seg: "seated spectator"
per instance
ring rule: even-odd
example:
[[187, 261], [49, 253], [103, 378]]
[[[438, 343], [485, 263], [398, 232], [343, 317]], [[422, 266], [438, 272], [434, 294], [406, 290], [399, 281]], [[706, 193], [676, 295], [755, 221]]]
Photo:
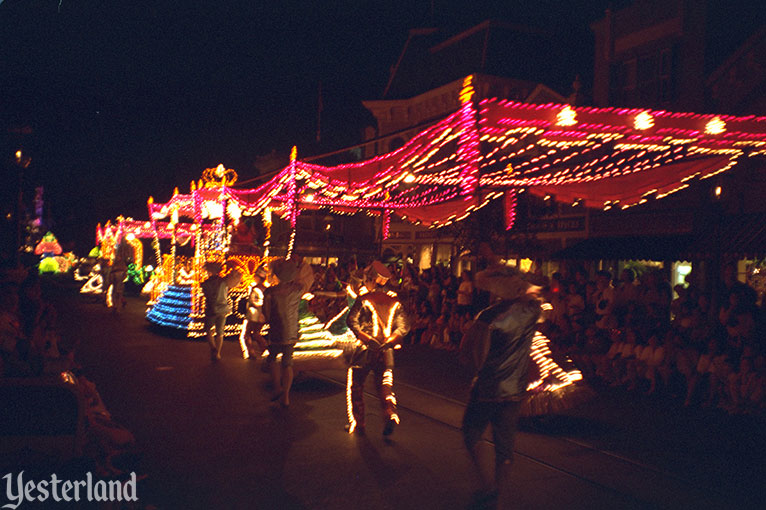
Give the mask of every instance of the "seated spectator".
[[737, 413], [752, 412], [758, 404], [758, 400], [762, 398], [763, 382], [763, 375], [755, 371], [754, 364], [754, 358], [748, 355], [744, 355], [740, 360], [738, 370], [732, 372], [729, 376], [728, 384], [729, 402], [727, 409], [730, 413]]
[[637, 330], [632, 328], [625, 328], [624, 341], [620, 350], [619, 356], [614, 359], [612, 370], [615, 375], [615, 379], [612, 384], [615, 385], [626, 385], [629, 390], [635, 389], [638, 379], [637, 366], [637, 362], [639, 351], [639, 347], [642, 347], [641, 339]]
[[444, 308], [439, 316], [431, 323], [429, 329], [423, 334], [428, 345], [434, 348], [441, 349], [446, 349], [449, 345], [449, 336], [447, 327], [448, 317], [448, 313]]
[[623, 339], [622, 331], [616, 329], [611, 331], [611, 344], [608, 351], [602, 356], [596, 360], [596, 374], [604, 380], [604, 382], [611, 383], [618, 379], [614, 371], [614, 369], [617, 359], [622, 355], [622, 351], [625, 343]]
[[657, 370], [665, 389], [670, 388], [671, 394], [678, 391], [682, 387], [685, 395], [686, 385], [695, 369], [699, 355], [699, 351], [688, 345], [683, 335], [676, 329], [672, 328], [667, 331], [663, 347], [665, 351], [665, 355], [663, 361]]
[[579, 353], [572, 353], [572, 357], [578, 367], [586, 374], [595, 375], [598, 361], [604, 356], [609, 349], [609, 339], [605, 330], [600, 330], [593, 325], [584, 331], [583, 345], [578, 349]]
[[686, 406], [690, 405], [695, 396], [700, 384], [707, 384], [706, 398], [702, 405], [709, 406], [713, 404], [721, 394], [723, 382], [728, 380], [730, 369], [727, 362], [727, 358], [723, 347], [723, 343], [719, 337], [713, 336], [709, 341], [705, 352], [700, 354], [696, 368], [691, 378], [688, 382], [687, 395], [684, 404]]
[[659, 332], [654, 332], [647, 338], [647, 344], [638, 349], [637, 364], [637, 374], [639, 378], [649, 383], [647, 394], [651, 395], [655, 392], [660, 370], [665, 360], [665, 349], [660, 340]]
[[424, 334], [429, 328], [433, 319], [433, 315], [431, 311], [429, 303], [426, 301], [421, 301], [420, 306], [414, 317], [411, 332], [412, 338], [411, 343], [416, 344], [425, 344], [423, 337]]

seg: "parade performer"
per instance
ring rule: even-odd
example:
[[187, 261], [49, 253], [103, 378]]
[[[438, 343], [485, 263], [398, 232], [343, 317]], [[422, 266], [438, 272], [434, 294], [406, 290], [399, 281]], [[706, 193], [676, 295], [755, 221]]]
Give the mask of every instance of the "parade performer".
[[[461, 344], [461, 358], [477, 372], [463, 419], [462, 429], [464, 441], [482, 487], [474, 496], [474, 506], [485, 508], [506, 508], [509, 503], [510, 473], [513, 456], [513, 447], [519, 413], [526, 395], [533, 337], [541, 314], [540, 287], [532, 286], [522, 279], [518, 271], [506, 266], [497, 265], [478, 274], [475, 286], [500, 299], [480, 312], [466, 333]], [[491, 422], [495, 447], [494, 472], [487, 470], [490, 463], [482, 454], [479, 441]]]
[[[278, 260], [272, 265], [274, 277], [279, 281], [265, 290], [262, 309], [264, 318], [269, 325], [268, 338], [268, 355], [267, 362], [271, 372], [274, 390], [272, 401], [279, 401], [283, 407], [288, 407], [290, 403], [289, 394], [293, 379], [293, 354], [295, 345], [299, 338], [299, 307], [301, 296], [313, 285], [313, 273], [309, 265], [303, 265], [299, 268], [292, 260]], [[275, 362], [278, 354], [282, 354], [281, 363]]]
[[115, 248], [111, 262], [109, 276], [107, 281], [107, 307], [111, 307], [114, 313], [119, 313], [127, 305], [124, 296], [125, 284], [128, 268], [128, 264], [132, 262], [132, 255], [130, 247], [123, 237], [118, 243]]
[[347, 393], [347, 404], [349, 423], [346, 428], [349, 433], [365, 434], [365, 417], [363, 397], [363, 389], [366, 377], [370, 372], [374, 373], [375, 382], [386, 420], [383, 432], [385, 436], [391, 435], [399, 421], [396, 409], [396, 401], [393, 389], [393, 373], [394, 361], [393, 350], [410, 330], [409, 321], [401, 303], [394, 292], [388, 291], [384, 287], [391, 277], [390, 271], [380, 261], [375, 261], [365, 272], [366, 281], [365, 286], [369, 292], [359, 295], [349, 312], [347, 319], [348, 326], [361, 344], [352, 358], [352, 367], [348, 370]]
[[268, 346], [265, 339], [261, 336], [261, 330], [266, 321], [263, 315], [262, 310], [264, 292], [266, 288], [265, 284], [267, 273], [262, 265], [255, 271], [247, 303], [246, 318], [246, 327], [244, 335], [246, 345], [249, 355], [253, 359], [257, 359], [262, 352], [266, 350]]
[[205, 310], [204, 329], [210, 349], [211, 361], [221, 360], [221, 353], [224, 335], [226, 318], [232, 310], [227, 297], [229, 288], [237, 287], [241, 279], [241, 273], [235, 270], [223, 277], [220, 274], [223, 269], [223, 263], [210, 261], [203, 266], [210, 276], [200, 285], [205, 299]]
[[[565, 410], [592, 397], [594, 392], [582, 382], [582, 374], [566, 356], [552, 352], [549, 339], [536, 329], [550, 305], [539, 300], [541, 288], [528, 282], [524, 278], [534, 279], [534, 275], [524, 275], [517, 270], [496, 262], [476, 276], [475, 287], [491, 294], [492, 304], [479, 313], [465, 334], [460, 347], [461, 360], [477, 373], [463, 421], [464, 440], [481, 481], [482, 489], [476, 496], [476, 507], [493, 505], [497, 500], [499, 509], [509, 503], [507, 494], [508, 484], [517, 419], [521, 417], [542, 416]], [[476, 447], [484, 431], [491, 422], [495, 446], [495, 476], [485, 471], [488, 462], [480, 457], [481, 449]]]

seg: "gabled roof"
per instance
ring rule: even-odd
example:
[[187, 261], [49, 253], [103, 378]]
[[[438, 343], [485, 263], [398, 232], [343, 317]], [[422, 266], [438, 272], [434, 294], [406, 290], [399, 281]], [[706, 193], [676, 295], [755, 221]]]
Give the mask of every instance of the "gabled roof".
[[[489, 20], [450, 37], [439, 29], [421, 29], [411, 31], [396, 65], [392, 69], [391, 76], [383, 94], [383, 99], [396, 99], [412, 97], [472, 74], [484, 74], [546, 83], [553, 88], [571, 82], [572, 76], [561, 76], [562, 63], [558, 57], [560, 41], [542, 31], [509, 23]], [[554, 65], [539, 65], [544, 59]]]

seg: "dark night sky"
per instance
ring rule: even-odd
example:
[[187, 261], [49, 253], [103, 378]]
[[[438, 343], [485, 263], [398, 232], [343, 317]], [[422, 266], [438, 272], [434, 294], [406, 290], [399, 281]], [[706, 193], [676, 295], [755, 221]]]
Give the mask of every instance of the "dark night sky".
[[[0, 4], [0, 122], [6, 126], [30, 125], [35, 133], [22, 141], [33, 157], [26, 184], [43, 184], [59, 237], [91, 238], [94, 226], [123, 212], [143, 219], [148, 195], [166, 201], [175, 186], [187, 192], [189, 182], [220, 162], [238, 171], [241, 180], [255, 176], [254, 158], [274, 150], [286, 154], [294, 143], [303, 157], [357, 143], [363, 127], [372, 122], [359, 101], [379, 98], [410, 28], [440, 24], [464, 29], [491, 18], [544, 27], [559, 33], [582, 63], [583, 76], [592, 74], [592, 48], [588, 23], [603, 16], [605, 7], [626, 1], [591, 0], [575, 3], [550, 0], [519, 1], [395, 0], [375, 1], [233, 1], [185, 2], [93, 0], [7, 0]], [[323, 92], [322, 144], [315, 144], [317, 88], [321, 79]], [[20, 142], [13, 136], [4, 142], [4, 151]]]

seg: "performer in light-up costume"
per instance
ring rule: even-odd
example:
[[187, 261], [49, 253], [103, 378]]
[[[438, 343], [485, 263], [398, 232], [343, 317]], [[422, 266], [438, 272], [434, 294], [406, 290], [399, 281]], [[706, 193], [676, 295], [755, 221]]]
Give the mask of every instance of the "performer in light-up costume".
[[396, 400], [393, 390], [393, 371], [394, 361], [393, 350], [410, 330], [409, 321], [401, 303], [394, 292], [388, 291], [383, 287], [391, 277], [390, 271], [381, 263], [376, 261], [367, 269], [365, 287], [371, 291], [359, 295], [349, 312], [347, 322], [350, 329], [365, 348], [357, 352], [358, 360], [352, 360], [352, 367], [348, 370], [347, 393], [347, 403], [349, 422], [346, 429], [350, 433], [365, 433], [365, 418], [363, 396], [364, 383], [368, 374], [373, 371], [376, 386], [386, 419], [383, 434], [389, 436], [400, 421], [396, 411]]

